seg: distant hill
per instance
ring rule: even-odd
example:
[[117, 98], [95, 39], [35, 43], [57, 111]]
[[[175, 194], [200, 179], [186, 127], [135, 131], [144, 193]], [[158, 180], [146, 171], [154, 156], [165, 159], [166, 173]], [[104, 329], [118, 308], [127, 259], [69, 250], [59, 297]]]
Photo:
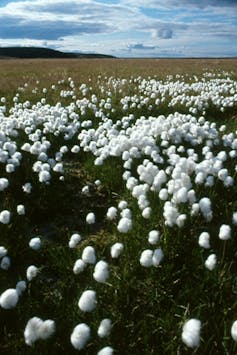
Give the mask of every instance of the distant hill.
[[60, 51], [47, 48], [35, 47], [0, 47], [0, 58], [55, 58], [113, 58], [113, 56], [103, 54], [79, 53], [72, 53], [62, 52]]

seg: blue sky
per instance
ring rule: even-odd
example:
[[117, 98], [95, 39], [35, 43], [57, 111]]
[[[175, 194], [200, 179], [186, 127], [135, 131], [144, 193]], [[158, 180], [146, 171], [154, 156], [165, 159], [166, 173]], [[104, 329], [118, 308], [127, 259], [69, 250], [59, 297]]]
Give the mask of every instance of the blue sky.
[[70, 52], [77, 51], [81, 52], [102, 53], [110, 54], [121, 57], [220, 57], [237, 56], [237, 0], [0, 0], [0, 46], [42, 46]]

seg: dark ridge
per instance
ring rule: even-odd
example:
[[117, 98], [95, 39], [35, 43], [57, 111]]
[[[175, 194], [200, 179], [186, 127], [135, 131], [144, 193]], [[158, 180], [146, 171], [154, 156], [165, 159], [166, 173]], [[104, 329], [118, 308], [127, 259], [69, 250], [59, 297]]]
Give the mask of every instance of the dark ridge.
[[62, 52], [60, 51], [47, 48], [35, 47], [0, 47], [0, 58], [17, 58], [21, 59], [46, 58], [71, 58], [69, 59], [78, 58], [114, 58], [113, 56], [102, 54], [80, 53], [70, 53]]

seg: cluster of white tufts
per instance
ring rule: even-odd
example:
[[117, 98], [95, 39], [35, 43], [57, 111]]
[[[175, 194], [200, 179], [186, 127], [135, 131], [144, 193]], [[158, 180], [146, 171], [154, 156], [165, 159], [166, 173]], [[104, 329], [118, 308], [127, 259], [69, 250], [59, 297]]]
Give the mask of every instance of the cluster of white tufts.
[[154, 251], [150, 249], [147, 249], [143, 251], [140, 257], [140, 264], [144, 267], [148, 267], [155, 266], [155, 267], [159, 266], [164, 256], [163, 252], [161, 248], [157, 248], [159, 249], [155, 249]]
[[52, 320], [47, 320], [43, 321], [43, 320], [37, 317], [32, 317], [28, 322], [25, 328], [24, 333], [25, 343], [30, 346], [31, 346], [35, 343], [34, 342], [40, 339], [45, 340], [52, 336], [55, 331], [55, 322]]

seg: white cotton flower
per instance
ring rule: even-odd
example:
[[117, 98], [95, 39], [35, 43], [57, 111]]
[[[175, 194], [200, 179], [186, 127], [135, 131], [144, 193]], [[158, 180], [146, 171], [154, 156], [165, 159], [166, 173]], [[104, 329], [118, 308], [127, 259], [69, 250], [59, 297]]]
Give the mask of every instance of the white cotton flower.
[[202, 248], [209, 249], [210, 247], [210, 234], [207, 232], [202, 232], [199, 237], [198, 242], [199, 246], [204, 247]]
[[97, 262], [94, 269], [93, 277], [96, 281], [101, 283], [105, 283], [109, 275], [109, 267], [108, 263], [102, 260], [98, 262]]
[[87, 324], [83, 323], [79, 324], [74, 328], [70, 338], [71, 342], [71, 343], [75, 349], [80, 350], [81, 350], [84, 348], [90, 337], [90, 329]]
[[91, 212], [87, 214], [86, 218], [86, 222], [89, 224], [94, 224], [95, 222], [95, 214], [92, 212]]
[[155, 245], [159, 240], [160, 233], [158, 232], [160, 231], [154, 230], [153, 230], [149, 232], [148, 237], [148, 241], [151, 245]]
[[107, 346], [103, 348], [96, 354], [99, 355], [113, 355], [114, 351], [112, 347], [108, 346]]
[[182, 340], [188, 347], [193, 348], [198, 347], [200, 343], [200, 339], [201, 321], [197, 319], [194, 319], [194, 318], [185, 322], [182, 329]]
[[16, 290], [19, 296], [25, 291], [27, 286], [25, 281], [23, 280], [21, 281], [19, 281], [16, 285]]
[[124, 248], [124, 247], [123, 243], [120, 243], [118, 242], [116, 243], [111, 246], [110, 253], [112, 258], [118, 258], [121, 254]]
[[55, 331], [55, 322], [52, 320], [47, 320], [43, 321], [39, 329], [39, 338], [43, 340], [45, 340], [49, 338]]
[[140, 258], [140, 264], [145, 267], [151, 267], [153, 264], [153, 251], [149, 249], [147, 249], [143, 251]]
[[233, 340], [237, 342], [237, 320], [233, 322], [231, 329], [231, 335], [233, 339]]
[[62, 163], [58, 163], [54, 165], [56, 166], [53, 167], [53, 171], [59, 173], [63, 174], [64, 172], [64, 168]]
[[25, 206], [21, 204], [17, 206], [17, 211], [18, 215], [25, 215]]
[[45, 340], [51, 336], [55, 331], [55, 322], [52, 320], [48, 320], [44, 321], [38, 317], [34, 317], [30, 319], [29, 320], [25, 328], [24, 333], [25, 343], [30, 346], [31, 346], [35, 343], [34, 342], [40, 339]]
[[157, 267], [158, 266], [159, 266], [161, 262], [164, 257], [164, 254], [161, 248], [157, 248], [159, 249], [155, 249], [152, 256], [152, 262], [153, 266]]
[[237, 212], [233, 212], [232, 221], [233, 224], [236, 225], [237, 225]]
[[39, 181], [42, 183], [48, 182], [51, 178], [51, 176], [49, 172], [45, 170], [41, 171], [39, 173]]
[[88, 195], [89, 193], [89, 185], [88, 187], [87, 185], [83, 187], [81, 191], [83, 193], [81, 194]]
[[1, 246], [0, 247], [0, 259], [6, 256], [7, 254], [7, 249], [5, 247]]
[[100, 338], [103, 338], [109, 336], [112, 328], [112, 323], [110, 319], [106, 318], [101, 321], [99, 326], [98, 329], [97, 333]]
[[85, 263], [90, 264], [95, 264], [96, 260], [96, 257], [95, 250], [92, 246], [88, 246], [86, 247], [85, 247], [82, 253], [82, 259]]
[[39, 271], [37, 267], [33, 265], [32, 265], [28, 267], [26, 272], [26, 276], [28, 281], [32, 281], [32, 279], [33, 279], [37, 276], [38, 272]]
[[126, 233], [132, 229], [132, 223], [131, 219], [130, 219], [126, 217], [122, 217], [119, 221], [118, 225], [117, 226], [118, 231], [121, 233]]
[[127, 208], [128, 204], [126, 201], [123, 200], [119, 202], [118, 207], [121, 211], [122, 210], [126, 208]]
[[75, 263], [73, 269], [74, 274], [78, 274], [84, 271], [85, 267], [86, 267], [86, 263], [81, 259], [77, 259]]
[[219, 238], [222, 240], [227, 240], [231, 238], [231, 229], [229, 225], [227, 225], [223, 224], [220, 228], [219, 234]]
[[211, 202], [209, 198], [205, 197], [201, 199], [200, 198], [199, 205], [200, 209], [204, 217], [208, 222], [212, 220], [213, 215], [211, 207]]
[[146, 207], [142, 212], [142, 214], [143, 218], [148, 219], [152, 216], [151, 215], [152, 209], [150, 207]]
[[4, 178], [0, 178], [0, 191], [2, 191], [6, 189], [9, 185], [9, 183], [8, 179]]
[[112, 220], [116, 218], [117, 213], [117, 209], [116, 208], [112, 206], [112, 207], [109, 208], [107, 212], [106, 216], [108, 220]]
[[187, 218], [186, 214], [182, 214], [178, 216], [176, 220], [176, 224], [179, 228], [183, 227]]
[[10, 267], [11, 263], [11, 261], [9, 257], [8, 256], [4, 256], [1, 261], [0, 268], [7, 271]]
[[163, 200], [161, 201], [166, 201], [168, 198], [168, 190], [166, 188], [162, 188], [159, 192], [159, 199]]
[[37, 251], [41, 248], [41, 239], [38, 237], [33, 237], [35, 238], [31, 238], [31, 240], [29, 242], [29, 247], [34, 250]]
[[77, 153], [80, 151], [80, 146], [76, 145], [75, 145], [71, 148], [71, 152], [76, 154]]
[[215, 254], [210, 254], [212, 255], [209, 255], [205, 262], [205, 266], [208, 270], [212, 271], [216, 267], [217, 259], [217, 258]]
[[0, 222], [4, 224], [8, 224], [10, 221], [11, 214], [10, 213], [8, 210], [3, 210], [0, 214]]
[[32, 190], [32, 184], [30, 183], [25, 183], [22, 187], [22, 188], [25, 193], [30, 194]]
[[85, 291], [84, 291], [79, 300], [78, 305], [80, 309], [84, 312], [90, 312], [94, 310], [96, 306], [97, 301], [96, 300], [96, 292], [92, 290], [87, 290]]
[[17, 290], [12, 288], [9, 288], [0, 295], [0, 306], [5, 309], [9, 309], [13, 308], [17, 305], [19, 298], [19, 296]]
[[69, 248], [75, 248], [80, 241], [81, 241], [81, 237], [78, 233], [74, 233], [71, 237], [69, 243], [68, 242]]

